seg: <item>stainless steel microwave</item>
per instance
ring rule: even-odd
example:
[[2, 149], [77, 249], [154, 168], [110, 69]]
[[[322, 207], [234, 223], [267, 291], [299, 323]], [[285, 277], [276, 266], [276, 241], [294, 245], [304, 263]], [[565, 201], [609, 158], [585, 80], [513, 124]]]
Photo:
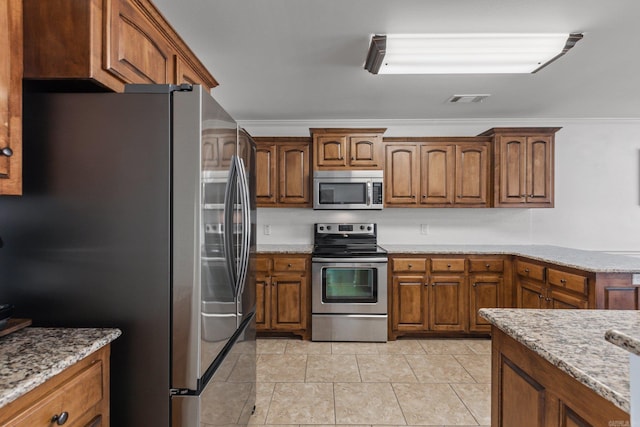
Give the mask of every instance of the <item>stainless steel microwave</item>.
[[336, 171], [315, 171], [313, 177], [314, 209], [340, 209], [344, 210], [351, 209], [383, 209], [383, 170], [354, 170]]

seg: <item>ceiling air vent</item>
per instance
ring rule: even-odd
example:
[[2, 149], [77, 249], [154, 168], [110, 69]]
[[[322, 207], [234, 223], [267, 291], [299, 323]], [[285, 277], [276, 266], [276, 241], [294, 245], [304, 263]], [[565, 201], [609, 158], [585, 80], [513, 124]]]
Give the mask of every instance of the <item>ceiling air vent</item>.
[[483, 101], [491, 95], [489, 94], [463, 94], [459, 95], [454, 95], [447, 100], [448, 103], [478, 103]]

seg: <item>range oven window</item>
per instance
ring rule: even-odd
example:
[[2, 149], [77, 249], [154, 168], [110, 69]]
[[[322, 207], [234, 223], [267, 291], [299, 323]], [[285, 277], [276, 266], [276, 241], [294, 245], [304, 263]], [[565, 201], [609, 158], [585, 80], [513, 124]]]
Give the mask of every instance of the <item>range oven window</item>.
[[367, 204], [367, 183], [346, 183], [319, 183], [319, 204]]
[[322, 303], [376, 303], [378, 298], [377, 293], [378, 286], [377, 281], [377, 268], [339, 267], [326, 267], [322, 269]]

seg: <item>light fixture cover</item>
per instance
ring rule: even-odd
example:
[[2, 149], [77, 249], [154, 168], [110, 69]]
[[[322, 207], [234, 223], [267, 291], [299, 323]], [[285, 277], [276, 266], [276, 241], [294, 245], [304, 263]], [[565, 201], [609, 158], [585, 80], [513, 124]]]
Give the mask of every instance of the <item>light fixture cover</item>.
[[538, 71], [564, 54], [582, 38], [582, 34], [552, 34], [393, 34], [372, 36], [369, 51], [364, 68], [374, 74], [456, 74], [533, 73]]

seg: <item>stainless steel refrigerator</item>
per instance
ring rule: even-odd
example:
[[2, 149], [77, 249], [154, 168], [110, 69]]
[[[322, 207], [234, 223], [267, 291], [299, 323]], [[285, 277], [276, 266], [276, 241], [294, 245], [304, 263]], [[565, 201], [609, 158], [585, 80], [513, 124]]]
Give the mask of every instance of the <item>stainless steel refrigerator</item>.
[[26, 93], [24, 100], [24, 197], [0, 197], [0, 235], [4, 244], [0, 251], [0, 300], [16, 305], [15, 316], [32, 318], [35, 326], [120, 327], [124, 334], [111, 345], [111, 426], [193, 427], [223, 425], [246, 425], [255, 405], [256, 354], [255, 347], [255, 143], [201, 86], [130, 85], [124, 93]]

